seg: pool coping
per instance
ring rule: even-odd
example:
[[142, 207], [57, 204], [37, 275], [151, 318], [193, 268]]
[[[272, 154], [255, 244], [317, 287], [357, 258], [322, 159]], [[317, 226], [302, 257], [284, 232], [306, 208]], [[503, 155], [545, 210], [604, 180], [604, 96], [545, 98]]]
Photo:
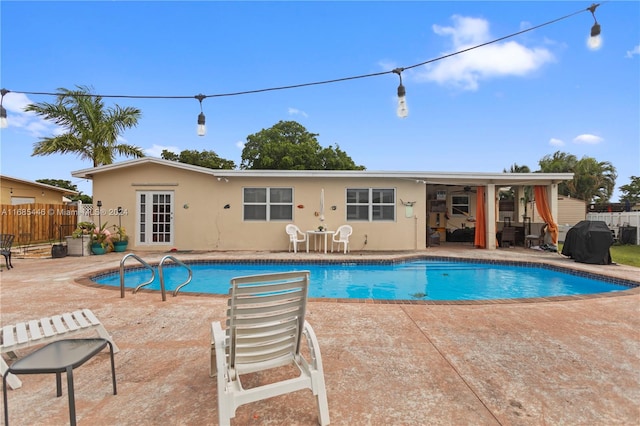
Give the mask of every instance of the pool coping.
[[[180, 261], [187, 264], [246, 263], [293, 263], [338, 264], [352, 263], [365, 264], [394, 264], [420, 260], [433, 260], [475, 263], [481, 263], [501, 265], [540, 268], [603, 281], [608, 283], [630, 287], [626, 290], [587, 294], [525, 298], [465, 300], [415, 300], [405, 299], [399, 300], [377, 299], [316, 298], [309, 298], [309, 302], [369, 304], [418, 305], [477, 305], [510, 304], [541, 303], [585, 300], [599, 298], [621, 297], [640, 294], [640, 282], [599, 273], [538, 261], [504, 260], [422, 254], [397, 255], [393, 258], [345, 259], [249, 259], [240, 257], [233, 259], [185, 259]], [[119, 272], [118, 268], [104, 268], [76, 278], [73, 282], [85, 286], [120, 291], [120, 286], [109, 286], [96, 283], [93, 279], [105, 275], [111, 275]], [[183, 292], [182, 296], [193, 297], [228, 298], [228, 294], [216, 294], [196, 292]], [[159, 293], [162, 291], [142, 288], [138, 292]], [[125, 270], [145, 269], [143, 266], [125, 266]], [[150, 266], [157, 266], [159, 262], [150, 262]], [[166, 267], [175, 267], [177, 264], [167, 264]]]

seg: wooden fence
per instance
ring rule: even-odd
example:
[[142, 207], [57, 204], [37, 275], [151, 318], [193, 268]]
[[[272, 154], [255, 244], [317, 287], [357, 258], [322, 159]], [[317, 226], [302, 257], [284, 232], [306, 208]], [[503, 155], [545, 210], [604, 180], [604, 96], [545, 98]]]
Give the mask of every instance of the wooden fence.
[[0, 204], [0, 234], [14, 234], [14, 246], [22, 246], [36, 243], [64, 241], [64, 236], [72, 233], [76, 226], [78, 219], [78, 213], [77, 206], [73, 205], [51, 204], [36, 204], [6, 205]]

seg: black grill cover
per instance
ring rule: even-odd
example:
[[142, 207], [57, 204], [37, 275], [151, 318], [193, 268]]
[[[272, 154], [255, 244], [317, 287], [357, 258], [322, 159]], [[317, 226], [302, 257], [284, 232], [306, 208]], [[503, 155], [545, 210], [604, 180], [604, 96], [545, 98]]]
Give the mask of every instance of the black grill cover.
[[613, 243], [613, 234], [604, 221], [582, 221], [568, 229], [561, 254], [572, 258], [578, 262], [592, 264], [612, 264], [609, 248]]

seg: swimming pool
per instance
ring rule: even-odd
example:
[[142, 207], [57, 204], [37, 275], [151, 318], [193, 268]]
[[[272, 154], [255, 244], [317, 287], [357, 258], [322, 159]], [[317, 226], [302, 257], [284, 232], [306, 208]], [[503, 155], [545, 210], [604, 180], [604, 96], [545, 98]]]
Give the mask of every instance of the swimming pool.
[[[309, 270], [311, 278], [310, 298], [396, 300], [448, 300], [452, 301], [533, 298], [590, 294], [628, 290], [630, 286], [623, 283], [609, 282], [578, 274], [547, 268], [541, 265], [529, 266], [447, 260], [424, 259], [396, 262], [228, 262], [207, 261], [188, 264], [193, 271], [193, 281], [181, 289], [181, 293], [227, 294], [230, 278], [241, 276], [286, 271]], [[163, 267], [166, 291], [171, 292], [188, 278], [186, 269], [172, 265]], [[150, 270], [132, 268], [125, 271], [125, 287], [132, 289], [150, 278]], [[119, 271], [96, 276], [91, 279], [101, 285], [120, 286]], [[143, 288], [160, 290], [159, 279], [156, 273], [156, 281]]]

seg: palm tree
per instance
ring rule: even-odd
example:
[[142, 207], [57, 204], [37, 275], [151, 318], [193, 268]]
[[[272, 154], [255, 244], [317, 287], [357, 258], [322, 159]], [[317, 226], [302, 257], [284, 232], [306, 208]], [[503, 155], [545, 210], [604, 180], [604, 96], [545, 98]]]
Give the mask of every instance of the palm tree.
[[615, 167], [608, 161], [600, 162], [590, 157], [585, 157], [576, 163], [574, 179], [567, 184], [573, 197], [590, 202], [594, 202], [598, 204], [608, 203], [615, 187], [615, 182], [617, 175]]
[[[523, 197], [518, 200], [517, 201], [523, 204], [524, 208], [524, 212], [523, 216], [528, 217], [527, 207], [529, 202], [533, 200], [533, 188], [530, 186], [523, 186]], [[525, 165], [520, 166], [516, 163], [514, 163], [509, 170], [503, 169], [503, 173], [530, 173], [531, 171], [529, 167]], [[512, 187], [506, 195], [506, 199], [511, 199], [515, 200], [516, 196], [515, 188]]]
[[116, 155], [138, 157], [145, 157], [141, 148], [127, 144], [119, 143], [118, 138], [126, 129], [136, 126], [142, 113], [138, 108], [117, 106], [105, 108], [102, 97], [92, 94], [92, 90], [86, 86], [77, 86], [77, 90], [59, 89], [56, 103], [40, 103], [28, 105], [24, 110], [33, 112], [47, 120], [51, 121], [63, 128], [65, 132], [56, 136], [42, 138], [34, 144], [32, 156], [58, 154], [75, 153], [82, 159], [91, 160], [94, 167], [113, 163]]
[[558, 185], [558, 194], [580, 199], [588, 202], [605, 203], [609, 201], [615, 187], [615, 183], [617, 176], [616, 168], [609, 162], [605, 161], [599, 162], [594, 158], [586, 156], [579, 160], [573, 155], [558, 151], [551, 156], [545, 156], [540, 162], [541, 171], [545, 173], [568, 172], [574, 173], [573, 181], [563, 182]]

